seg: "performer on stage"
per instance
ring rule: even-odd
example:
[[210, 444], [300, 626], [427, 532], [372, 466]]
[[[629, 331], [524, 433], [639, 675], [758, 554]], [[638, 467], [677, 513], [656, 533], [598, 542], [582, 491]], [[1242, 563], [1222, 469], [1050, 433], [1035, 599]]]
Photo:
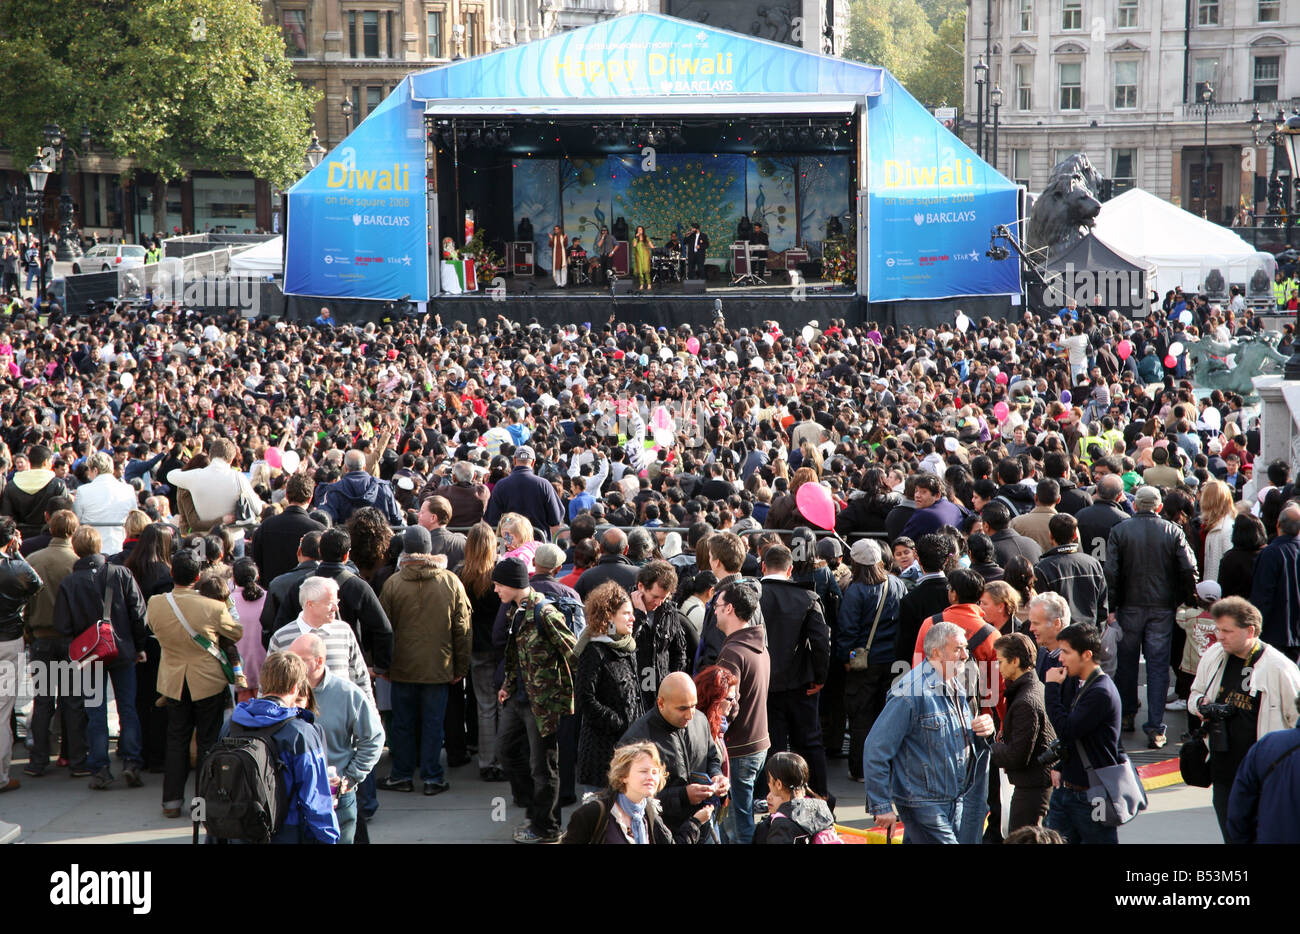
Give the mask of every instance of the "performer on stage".
[[567, 283], [567, 238], [559, 225], [555, 225], [549, 239], [552, 256], [552, 262], [551, 266], [554, 281], [557, 287], [564, 288]]
[[654, 247], [653, 243], [647, 236], [643, 226], [637, 226], [632, 244], [633, 273], [638, 283], [638, 291], [651, 289], [651, 252]]
[[608, 283], [613, 256], [617, 246], [615, 239], [611, 236], [607, 226], [602, 225], [599, 235], [594, 245], [596, 256], [592, 263], [593, 273], [596, 265], [600, 265], [601, 275], [598, 284], [602, 286]]
[[760, 222], [755, 221], [749, 241], [751, 245], [750, 254], [751, 263], [753, 267], [752, 272], [761, 279], [765, 279], [766, 264], [769, 244], [769, 239]]
[[688, 277], [696, 279], [704, 279], [704, 268], [709, 242], [708, 238], [700, 229], [698, 223], [692, 223], [686, 238], [686, 242], [688, 266]]

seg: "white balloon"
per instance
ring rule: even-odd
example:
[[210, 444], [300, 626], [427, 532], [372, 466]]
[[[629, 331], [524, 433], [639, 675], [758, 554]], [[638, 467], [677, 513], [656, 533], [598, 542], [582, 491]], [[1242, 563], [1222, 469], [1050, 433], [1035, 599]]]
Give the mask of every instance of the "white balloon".
[[764, 364], [762, 358], [758, 356], [754, 356], [750, 361], [749, 368], [764, 369]]
[[301, 464], [300, 456], [295, 451], [289, 450], [282, 451], [282, 468], [285, 473], [292, 474], [296, 472]]
[[1190, 310], [1184, 309], [1179, 315], [1179, 321], [1185, 325], [1191, 325], [1193, 318], [1193, 316]]
[[666, 361], [670, 360], [673, 356], [673, 351], [668, 346], [662, 346], [659, 352], [659, 356], [661, 360]]
[[805, 342], [811, 343], [816, 338], [816, 330], [810, 326], [805, 326], [802, 330], [801, 334]]
[[956, 326], [958, 330], [963, 333], [967, 331], [970, 325], [970, 319], [963, 313], [959, 313], [956, 318]]
[[120, 384], [124, 389], [128, 390], [132, 389], [135, 383], [135, 377], [129, 372], [124, 372], [119, 379]]
[[733, 350], [727, 350], [724, 354], [725, 361], [729, 364], [736, 364], [738, 361], [738, 354]]
[[1168, 350], [1169, 354], [1175, 357], [1181, 356], [1183, 353], [1185, 348], [1181, 342], [1175, 342], [1170, 345]]
[[656, 429], [653, 433], [655, 443], [662, 447], [668, 448], [673, 446], [675, 439], [675, 433], [667, 429]]

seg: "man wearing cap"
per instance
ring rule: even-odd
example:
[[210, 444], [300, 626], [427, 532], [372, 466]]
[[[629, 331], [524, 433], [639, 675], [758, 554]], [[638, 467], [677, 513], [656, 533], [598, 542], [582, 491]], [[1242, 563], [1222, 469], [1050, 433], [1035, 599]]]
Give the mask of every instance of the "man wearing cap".
[[514, 450], [512, 473], [497, 483], [493, 489], [484, 516], [485, 521], [494, 526], [504, 514], [511, 512], [518, 513], [529, 519], [536, 531], [555, 533], [564, 519], [563, 507], [552, 484], [534, 473], [535, 452], [531, 446], [521, 445]]
[[1110, 529], [1104, 568], [1112, 615], [1122, 629], [1116, 680], [1122, 703], [1124, 732], [1133, 732], [1136, 713], [1139, 651], [1147, 662], [1147, 721], [1144, 725], [1150, 748], [1159, 749], [1167, 743], [1163, 716], [1169, 677], [1170, 651], [1175, 612], [1179, 605], [1193, 600], [1197, 574], [1197, 560], [1180, 527], [1159, 517], [1163, 498], [1156, 488], [1143, 485], [1134, 497], [1135, 515]]
[[492, 574], [493, 586], [505, 609], [506, 618], [504, 679], [497, 696], [502, 707], [498, 729], [498, 757], [510, 782], [514, 797], [526, 810], [528, 820], [515, 831], [514, 840], [519, 843], [552, 843], [560, 841], [559, 805], [558, 736], [561, 718], [574, 714], [573, 648], [576, 642], [561, 612], [531, 586], [524, 561], [510, 557], [498, 563]]
[[433, 556], [429, 531], [418, 525], [405, 530], [396, 572], [385, 582], [379, 598], [395, 633], [393, 657], [388, 676], [392, 684], [392, 762], [389, 776], [377, 785], [384, 790], [413, 791], [412, 778], [417, 761], [416, 737], [420, 736], [418, 761], [426, 795], [435, 795], [448, 790], [441, 761], [444, 719], [450, 684], [459, 684], [470, 671], [471, 605], [459, 577], [447, 570], [445, 556]]

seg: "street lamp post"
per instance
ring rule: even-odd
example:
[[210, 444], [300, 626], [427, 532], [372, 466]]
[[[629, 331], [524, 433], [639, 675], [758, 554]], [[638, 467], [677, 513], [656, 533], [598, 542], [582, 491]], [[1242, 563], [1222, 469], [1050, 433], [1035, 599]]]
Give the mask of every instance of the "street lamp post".
[[306, 151], [306, 160], [309, 171], [315, 169], [321, 162], [326, 153], [325, 149], [320, 143], [317, 135], [314, 132]]
[[351, 100], [348, 94], [346, 86], [344, 91], [345, 95], [341, 105], [341, 110], [345, 119], [345, 136], [350, 134], [352, 130], [352, 119], [354, 108]]
[[1203, 104], [1204, 116], [1203, 153], [1201, 189], [1202, 213], [1203, 218], [1208, 218], [1209, 176], [1211, 163], [1208, 142], [1208, 119], [1214, 91], [1210, 83], [1206, 82], [1201, 92], [1201, 99]]
[[[83, 254], [78, 236], [74, 232], [74, 209], [68, 174], [66, 138], [57, 123], [47, 123], [44, 128], [44, 134], [47, 146], [53, 150], [55, 159], [61, 170], [61, 191], [59, 201], [59, 229], [57, 237], [57, 260], [64, 262], [70, 262], [81, 258]], [[89, 134], [85, 132], [82, 139], [88, 142]]]
[[990, 93], [990, 100], [992, 112], [992, 123], [991, 162], [995, 169], [998, 163], [999, 151], [998, 139], [999, 123], [999, 113], [1003, 98], [1003, 93], [1000, 86], [995, 86]]
[[45, 287], [45, 276], [44, 243], [42, 231], [43, 224], [40, 219], [42, 212], [44, 190], [51, 171], [38, 152], [38, 159], [26, 169], [30, 188], [25, 205], [27, 215], [33, 220], [32, 227], [36, 230], [38, 263], [37, 292], [36, 306], [40, 306]]
[[979, 157], [984, 158], [984, 125], [985, 121], [984, 98], [984, 88], [988, 67], [982, 55], [977, 59], [974, 69], [976, 77], [977, 95], [976, 151]]

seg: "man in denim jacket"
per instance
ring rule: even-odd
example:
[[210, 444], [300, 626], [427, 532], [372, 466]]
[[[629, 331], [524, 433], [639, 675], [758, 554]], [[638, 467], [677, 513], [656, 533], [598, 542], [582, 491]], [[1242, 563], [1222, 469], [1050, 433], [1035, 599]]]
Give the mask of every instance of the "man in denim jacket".
[[962, 675], [969, 657], [964, 631], [954, 623], [940, 622], [931, 627], [924, 640], [925, 661], [899, 679], [865, 743], [864, 772], [868, 808], [878, 826], [887, 829], [900, 820], [904, 823], [906, 843], [956, 843], [961, 817], [961, 798], [971, 785], [976, 757], [988, 744], [995, 727], [989, 715], [976, 716]]

